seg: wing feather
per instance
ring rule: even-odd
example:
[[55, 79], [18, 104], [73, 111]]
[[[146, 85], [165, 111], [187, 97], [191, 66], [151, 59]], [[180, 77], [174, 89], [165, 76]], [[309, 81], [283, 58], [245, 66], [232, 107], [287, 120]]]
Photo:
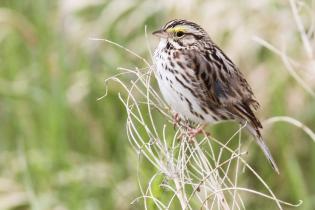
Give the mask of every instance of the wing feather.
[[192, 67], [196, 75], [197, 80], [198, 92], [201, 92], [202, 101], [206, 101], [207, 104], [213, 108], [223, 108], [230, 112], [235, 119], [242, 122], [247, 121], [255, 128], [262, 128], [261, 124], [254, 114], [253, 110], [255, 110], [259, 107], [259, 103], [255, 99], [252, 91], [249, 85], [243, 75], [235, 65], [218, 47], [215, 46], [207, 51], [189, 50], [184, 51], [185, 58], [187, 63], [193, 63]]

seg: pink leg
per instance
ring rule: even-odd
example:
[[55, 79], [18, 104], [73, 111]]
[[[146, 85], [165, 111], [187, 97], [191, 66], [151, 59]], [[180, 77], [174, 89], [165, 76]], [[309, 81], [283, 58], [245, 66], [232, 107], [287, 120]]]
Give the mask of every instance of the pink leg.
[[193, 128], [189, 128], [188, 133], [190, 138], [193, 138], [197, 136], [198, 134], [203, 133], [206, 135], [208, 135], [210, 134], [204, 131], [204, 126], [205, 128], [206, 124], [203, 125], [199, 126], [201, 127]]
[[175, 129], [176, 125], [178, 125], [179, 124], [181, 119], [180, 118], [179, 114], [177, 113], [176, 112], [173, 116], [173, 124]]

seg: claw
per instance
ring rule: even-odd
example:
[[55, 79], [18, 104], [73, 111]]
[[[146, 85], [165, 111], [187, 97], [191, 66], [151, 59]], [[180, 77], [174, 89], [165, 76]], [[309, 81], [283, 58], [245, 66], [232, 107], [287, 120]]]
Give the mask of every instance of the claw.
[[195, 137], [199, 134], [202, 133], [203, 128], [201, 127], [197, 127], [199, 128], [191, 128], [188, 132], [190, 138], [194, 138]]
[[189, 137], [192, 138], [196, 137], [198, 134], [202, 133], [208, 136], [211, 134], [207, 132], [203, 130], [205, 129], [203, 128], [207, 125], [201, 125], [200, 127], [194, 128], [189, 128], [188, 133]]

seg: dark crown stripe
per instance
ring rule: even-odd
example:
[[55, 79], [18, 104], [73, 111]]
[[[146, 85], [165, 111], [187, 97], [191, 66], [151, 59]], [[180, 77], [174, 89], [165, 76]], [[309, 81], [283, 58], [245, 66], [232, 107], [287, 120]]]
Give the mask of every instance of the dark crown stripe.
[[197, 29], [198, 30], [202, 29], [199, 25], [190, 21], [189, 21], [182, 19], [178, 20], [180, 19], [175, 19], [173, 20], [172, 20], [165, 24], [163, 28], [164, 30], [175, 27], [175, 26], [180, 25], [188, 25], [193, 27]]

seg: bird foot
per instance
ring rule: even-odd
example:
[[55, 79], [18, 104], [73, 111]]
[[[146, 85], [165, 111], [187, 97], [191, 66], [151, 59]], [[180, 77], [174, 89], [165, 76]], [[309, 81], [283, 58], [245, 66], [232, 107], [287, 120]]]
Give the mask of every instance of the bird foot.
[[193, 143], [193, 138], [195, 138], [198, 134], [202, 134], [207, 137], [211, 135], [210, 133], [205, 131], [204, 128], [207, 125], [201, 125], [200, 127], [194, 128], [191, 127], [187, 125], [188, 126], [185, 126], [187, 133], [185, 132], [180, 132], [178, 136], [177, 135], [177, 140], [180, 141], [181, 141], [184, 136], [188, 137], [188, 141], [189, 143]]
[[189, 128], [188, 130], [188, 134], [190, 138], [194, 138], [195, 137], [199, 134], [203, 133], [204, 135], [208, 136], [211, 134], [207, 132], [204, 130], [204, 127], [207, 125], [201, 125], [200, 127], [194, 128]]

